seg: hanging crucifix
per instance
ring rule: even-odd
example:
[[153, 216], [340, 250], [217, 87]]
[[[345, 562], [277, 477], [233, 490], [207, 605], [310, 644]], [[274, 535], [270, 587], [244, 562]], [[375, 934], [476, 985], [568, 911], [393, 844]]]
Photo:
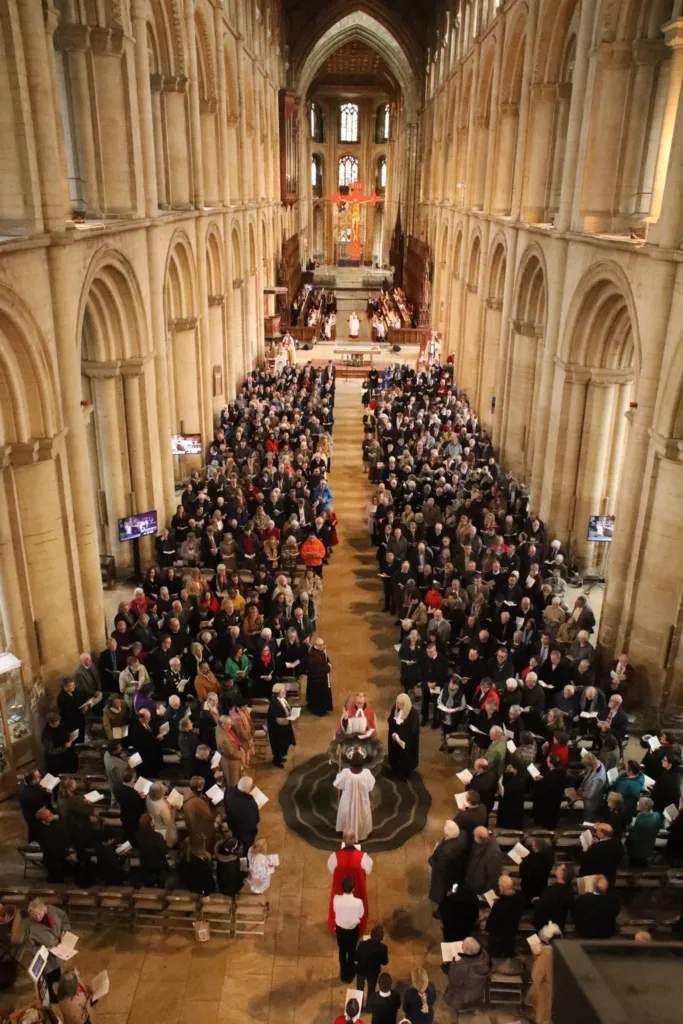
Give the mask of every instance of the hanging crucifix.
[[351, 241], [347, 249], [347, 256], [351, 259], [361, 259], [363, 248], [361, 244], [361, 204], [370, 202], [374, 208], [378, 202], [382, 202], [382, 197], [372, 194], [368, 196], [362, 196], [363, 184], [354, 180], [347, 195], [342, 195], [339, 191], [330, 198], [340, 209], [344, 204], [351, 203]]

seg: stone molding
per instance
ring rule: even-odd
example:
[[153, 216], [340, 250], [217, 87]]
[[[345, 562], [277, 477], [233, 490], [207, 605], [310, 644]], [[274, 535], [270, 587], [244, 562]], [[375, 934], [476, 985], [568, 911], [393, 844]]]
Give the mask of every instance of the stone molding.
[[195, 316], [188, 316], [190, 317], [172, 319], [168, 321], [168, 329], [172, 332], [179, 332], [196, 329], [199, 317]]
[[649, 433], [654, 450], [657, 456], [668, 461], [683, 463], [683, 439], [679, 439], [665, 438], [650, 427]]
[[503, 300], [498, 298], [489, 297], [485, 299], [486, 308], [494, 311], [502, 311], [503, 305]]
[[208, 295], [208, 303], [209, 307], [219, 307], [225, 305], [225, 293], [218, 294]]
[[14, 469], [57, 458], [61, 452], [66, 430], [50, 438], [31, 439], [26, 442], [11, 443], [0, 447], [0, 468], [6, 468], [10, 467]]

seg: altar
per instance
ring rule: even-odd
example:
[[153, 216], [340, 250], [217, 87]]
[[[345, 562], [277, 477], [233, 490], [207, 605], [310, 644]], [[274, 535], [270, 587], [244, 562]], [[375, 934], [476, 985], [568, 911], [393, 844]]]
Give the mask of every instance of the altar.
[[[374, 364], [374, 357], [381, 354], [381, 348], [375, 345], [361, 344], [355, 344], [334, 347], [334, 357], [341, 357], [341, 363], [342, 369], [346, 368], [346, 372], [345, 376], [348, 377], [348, 370], [352, 367], [362, 367], [368, 364], [371, 369]], [[368, 356], [368, 363], [366, 364], [365, 357]]]

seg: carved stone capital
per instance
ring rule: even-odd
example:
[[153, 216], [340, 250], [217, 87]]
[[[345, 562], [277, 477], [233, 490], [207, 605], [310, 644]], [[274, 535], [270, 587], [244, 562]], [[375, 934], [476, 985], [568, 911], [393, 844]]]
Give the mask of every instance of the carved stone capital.
[[208, 303], [209, 307], [219, 307], [225, 305], [225, 296], [224, 292], [219, 294], [209, 295], [208, 298]]
[[525, 321], [514, 318], [510, 318], [512, 333], [526, 337], [537, 337], [535, 322], [529, 321]]
[[92, 51], [95, 55], [121, 56], [123, 51], [124, 34], [122, 29], [114, 28], [105, 28], [93, 27], [90, 31], [90, 43]]
[[557, 89], [555, 84], [551, 83], [537, 83], [531, 88], [532, 99], [537, 102], [554, 102], [557, 97]]
[[152, 93], [159, 93], [163, 91], [164, 85], [164, 80], [162, 75], [158, 73], [150, 73], [150, 89]]
[[500, 112], [502, 116], [513, 117], [517, 117], [519, 113], [519, 105], [516, 103], [505, 103], [500, 105]]
[[168, 328], [170, 331], [175, 333], [184, 331], [195, 330], [198, 324], [198, 316], [191, 316], [189, 317], [172, 319], [168, 321]]
[[503, 299], [488, 297], [485, 301], [487, 308], [493, 311], [502, 311], [503, 303]]
[[123, 377], [136, 377], [142, 375], [145, 371], [145, 364], [154, 358], [154, 353], [149, 353], [142, 357], [133, 357], [129, 359], [121, 361], [120, 366], [120, 372]]
[[81, 363], [82, 372], [89, 378], [102, 379], [120, 376], [120, 370], [121, 364], [119, 360], [108, 360], [104, 361], [90, 360], [83, 360]]
[[58, 456], [62, 448], [63, 434], [59, 434], [49, 438], [32, 439], [26, 442], [8, 445], [9, 464], [14, 468], [20, 468], [24, 466], [53, 459]]
[[178, 76], [164, 76], [163, 81], [163, 90], [166, 92], [171, 92], [184, 93], [187, 91], [188, 81], [187, 77], [182, 75]]
[[[679, 439], [666, 438], [651, 428], [650, 427], [649, 434], [651, 439], [656, 453], [660, 458], [679, 463], [683, 462], [683, 440]], [[635, 410], [629, 410], [630, 413]]]
[[619, 68], [626, 67], [632, 62], [632, 43], [627, 41], [619, 41], [617, 42], [604, 42], [593, 52], [597, 53], [600, 65], [606, 68]]
[[90, 27], [86, 25], [70, 23], [60, 23], [54, 33], [54, 44], [57, 49], [64, 52], [75, 51], [83, 51], [87, 50], [90, 44]]
[[654, 40], [638, 40], [633, 43], [633, 60], [636, 65], [654, 65], [667, 58], [667, 44], [662, 40], [656, 39]]
[[597, 387], [610, 387], [630, 383], [634, 380], [634, 374], [632, 370], [618, 370], [591, 368], [591, 385]]
[[233, 290], [241, 289], [244, 285], [244, 278], [237, 278], [233, 279], [232, 286]]

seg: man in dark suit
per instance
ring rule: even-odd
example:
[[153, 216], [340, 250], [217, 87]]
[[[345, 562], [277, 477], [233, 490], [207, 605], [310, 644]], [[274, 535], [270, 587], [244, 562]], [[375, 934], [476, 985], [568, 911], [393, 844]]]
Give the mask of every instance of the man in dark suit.
[[622, 697], [615, 693], [610, 696], [608, 704], [599, 715], [598, 725], [601, 732], [603, 734], [609, 731], [614, 735], [621, 749], [625, 741], [629, 723], [628, 716], [621, 706], [623, 701]]
[[538, 776], [532, 784], [531, 793], [533, 805], [533, 816], [534, 826], [554, 830], [557, 826], [561, 803], [564, 796], [564, 791], [567, 784], [566, 775], [558, 755], [552, 754], [546, 759], [547, 769], [544, 775]]
[[592, 890], [579, 896], [574, 902], [571, 909], [571, 914], [575, 924], [577, 936], [583, 939], [609, 939], [614, 937], [617, 925], [617, 919], [620, 909], [620, 901], [615, 889], [611, 888], [606, 878], [602, 875], [598, 875], [594, 880]]
[[244, 849], [248, 850], [253, 844], [257, 837], [260, 819], [259, 810], [255, 800], [251, 793], [254, 781], [245, 775], [239, 781], [237, 785], [229, 787], [225, 790], [224, 800], [225, 818], [227, 824], [234, 837], [242, 843]]
[[160, 719], [156, 715], [153, 720], [148, 708], [142, 708], [137, 716], [132, 718], [129, 730], [129, 742], [140, 755], [142, 759], [140, 770], [144, 777], [152, 779], [158, 779], [162, 764], [162, 744], [159, 739], [158, 732]]
[[422, 706], [421, 725], [426, 725], [429, 720], [430, 705], [433, 705], [433, 715], [432, 724], [433, 728], [440, 728], [440, 716], [436, 706], [438, 695], [448, 683], [448, 665], [446, 657], [438, 652], [436, 642], [430, 641], [427, 645], [426, 651], [420, 665], [422, 689]]
[[137, 832], [140, 818], [146, 809], [145, 797], [134, 789], [137, 778], [137, 774], [134, 769], [128, 768], [124, 771], [121, 781], [114, 786], [114, 794], [119, 806], [124, 839], [133, 845], [137, 845]]
[[615, 837], [611, 825], [601, 822], [595, 826], [596, 838], [588, 848], [582, 851], [579, 860], [579, 876], [596, 875], [603, 875], [611, 885], [615, 884], [618, 867], [625, 856], [625, 850], [619, 838]]
[[457, 813], [455, 820], [461, 832], [466, 834], [471, 838], [475, 828], [486, 825], [488, 818], [488, 812], [486, 807], [482, 801], [479, 793], [472, 789], [468, 789], [466, 793], [466, 804], [464, 808]]
[[379, 975], [378, 986], [378, 991], [373, 992], [367, 999], [367, 1010], [371, 1015], [371, 1024], [396, 1024], [397, 1016], [401, 1006], [401, 999], [399, 993], [392, 989], [392, 978], [387, 972]]
[[365, 998], [366, 1006], [369, 999], [375, 991], [379, 975], [382, 967], [388, 964], [388, 950], [383, 941], [384, 933], [382, 926], [378, 925], [373, 928], [368, 939], [362, 939], [358, 944], [355, 955], [356, 981], [356, 989], [362, 992], [367, 981], [367, 994]]
[[491, 812], [496, 796], [498, 786], [499, 774], [495, 768], [490, 767], [486, 758], [478, 758], [474, 763], [474, 775], [469, 784], [469, 788], [479, 794], [482, 802], [486, 808], [487, 814]]
[[462, 880], [466, 868], [469, 844], [469, 838], [467, 832], [461, 829], [455, 821], [449, 820], [444, 823], [444, 837], [435, 847], [429, 859], [429, 864], [431, 868], [431, 880], [429, 894], [429, 898], [438, 908], [452, 886]]
[[51, 810], [51, 793], [40, 785], [41, 774], [36, 768], [26, 773], [19, 785], [17, 794], [22, 814], [26, 822], [28, 830], [28, 843], [38, 840], [39, 827], [36, 815], [39, 810], [46, 807]]

